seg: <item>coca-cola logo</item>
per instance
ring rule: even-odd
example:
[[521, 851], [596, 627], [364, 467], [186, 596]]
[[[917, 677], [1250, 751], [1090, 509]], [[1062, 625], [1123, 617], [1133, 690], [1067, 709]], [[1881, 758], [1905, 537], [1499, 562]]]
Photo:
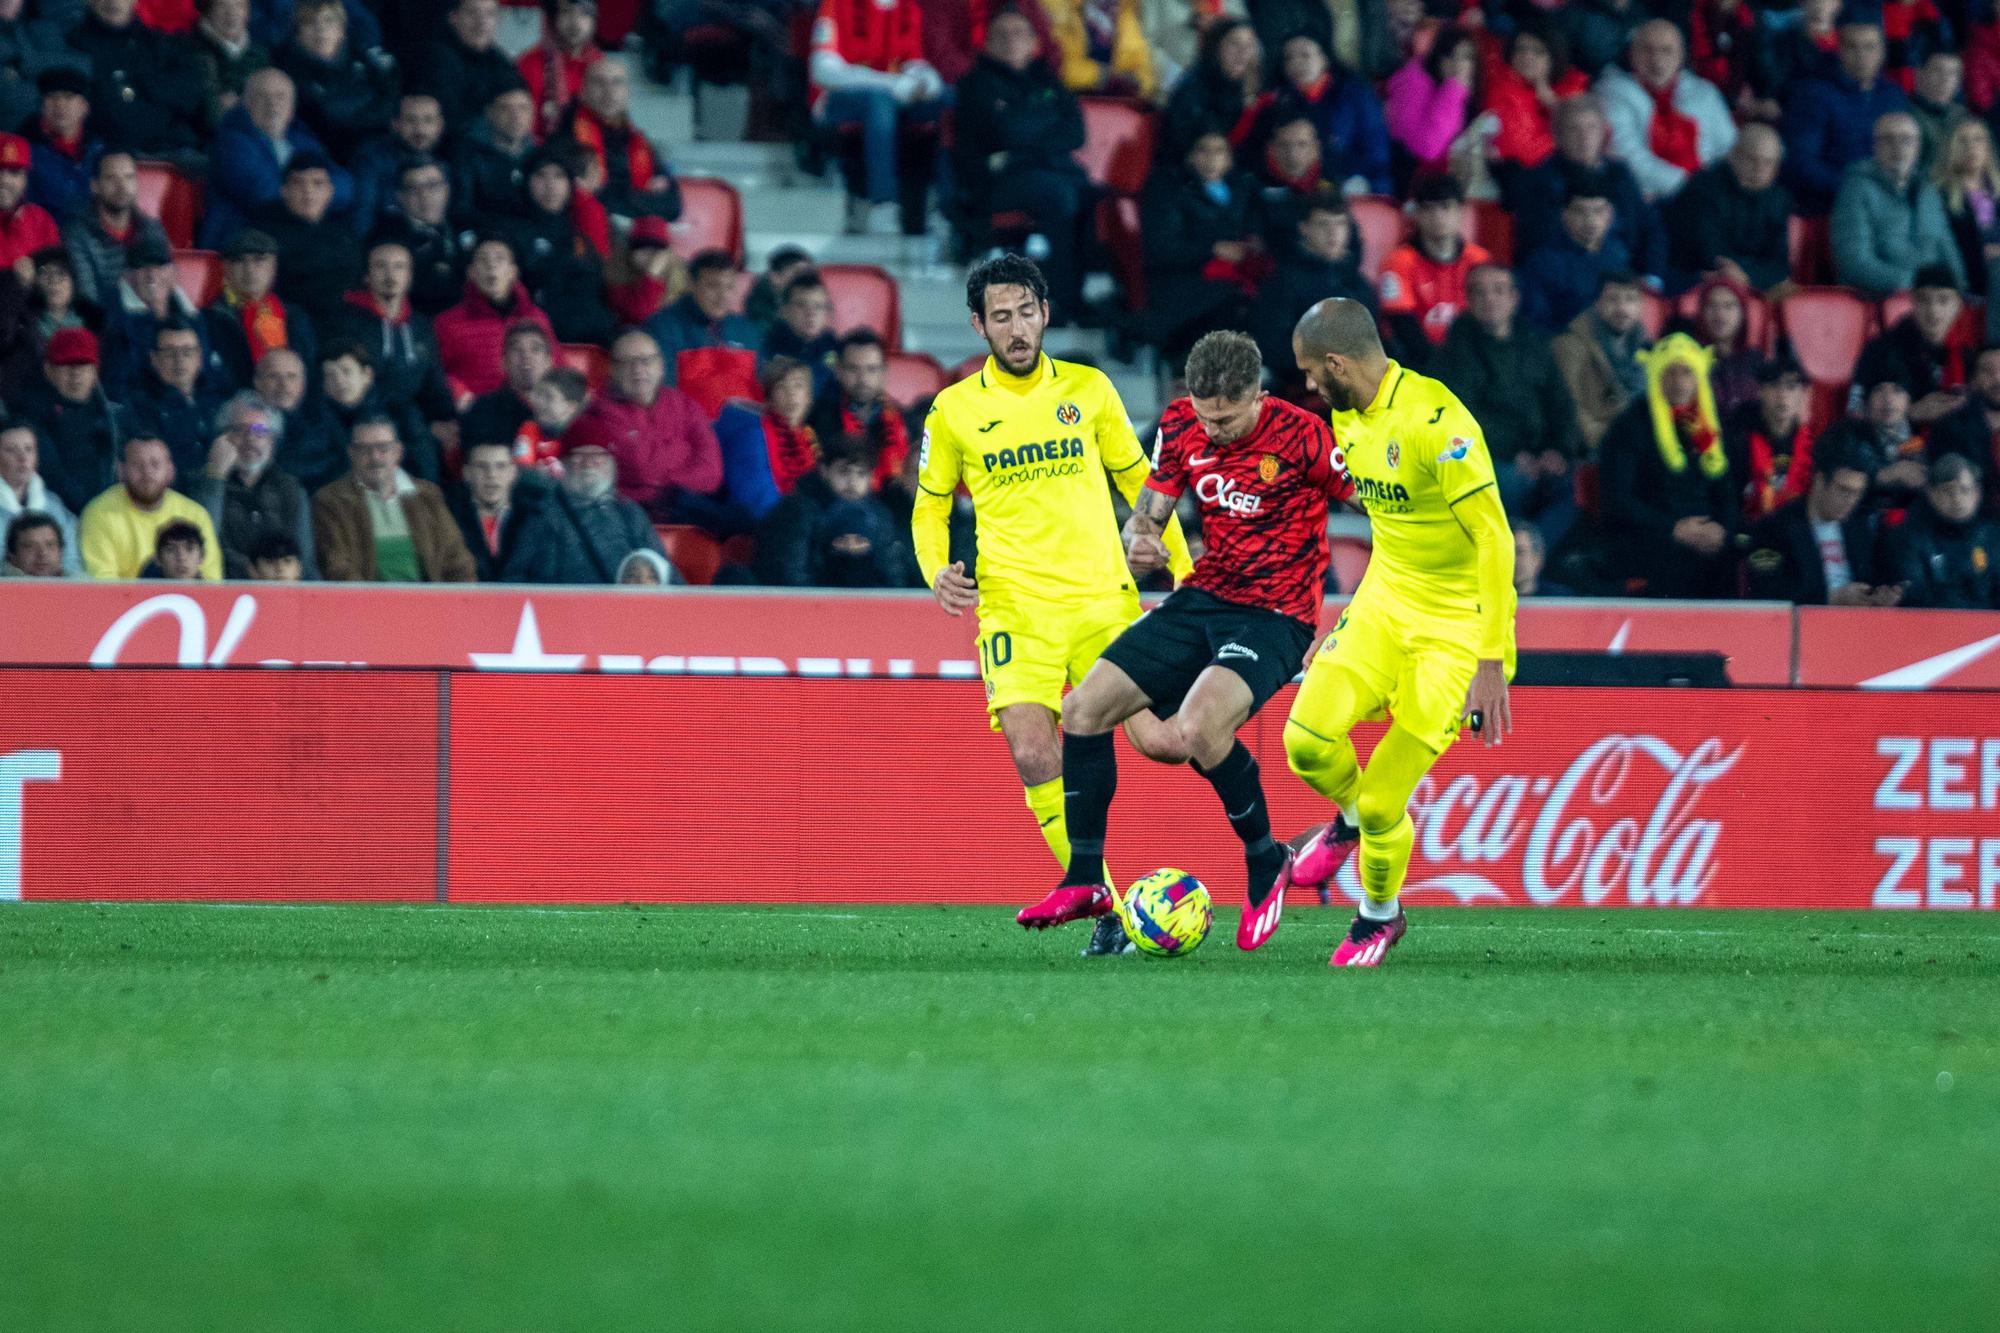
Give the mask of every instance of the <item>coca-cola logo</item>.
[[[1519, 884], [1519, 900], [1536, 905], [1599, 905], [1616, 896], [1632, 906], [1685, 906], [1697, 903], [1716, 878], [1722, 821], [1696, 812], [1702, 790], [1735, 767], [1746, 747], [1727, 748], [1719, 738], [1702, 740], [1684, 753], [1655, 736], [1611, 734], [1590, 744], [1558, 775], [1503, 774], [1484, 782], [1473, 774], [1424, 778], [1411, 801], [1416, 851], [1406, 892], [1441, 892], [1465, 903], [1518, 901], [1508, 886]], [[1360, 895], [1356, 858], [1341, 870], [1340, 882], [1353, 898]]]

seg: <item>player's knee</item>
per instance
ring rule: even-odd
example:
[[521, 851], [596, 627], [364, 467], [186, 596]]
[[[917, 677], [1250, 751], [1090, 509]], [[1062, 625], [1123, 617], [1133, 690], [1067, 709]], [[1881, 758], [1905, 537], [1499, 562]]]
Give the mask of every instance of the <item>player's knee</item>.
[[1076, 734], [1091, 735], [1109, 731], [1118, 722], [1102, 701], [1094, 697], [1089, 691], [1078, 689], [1070, 692], [1064, 699], [1061, 712], [1063, 730]]
[[1328, 764], [1333, 747], [1331, 743], [1298, 726], [1288, 724], [1284, 731], [1285, 746], [1289, 767], [1294, 774], [1303, 777], [1311, 773], [1323, 770]]
[[1033, 786], [1060, 777], [1062, 765], [1060, 748], [1052, 733], [1048, 736], [1011, 736], [1007, 738], [1013, 762], [1022, 781], [1027, 785]]
[[1364, 778], [1356, 799], [1355, 814], [1361, 829], [1369, 834], [1382, 834], [1394, 829], [1404, 816], [1406, 808], [1391, 794], [1371, 786]]
[[1142, 756], [1154, 762], [1171, 765], [1187, 763], [1189, 753], [1176, 728], [1164, 723], [1157, 726], [1131, 728], [1128, 732], [1129, 739]]

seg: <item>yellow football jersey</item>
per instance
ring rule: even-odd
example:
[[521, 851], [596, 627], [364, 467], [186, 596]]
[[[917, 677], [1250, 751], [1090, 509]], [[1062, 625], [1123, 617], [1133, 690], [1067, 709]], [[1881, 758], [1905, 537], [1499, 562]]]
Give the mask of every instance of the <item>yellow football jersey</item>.
[[1330, 419], [1355, 486], [1355, 498], [1364, 504], [1371, 522], [1373, 553], [1359, 593], [1392, 596], [1414, 610], [1442, 617], [1476, 618], [1480, 613], [1476, 546], [1451, 506], [1496, 483], [1494, 467], [1483, 434], [1472, 415], [1444, 384], [1391, 362], [1374, 401], [1360, 410], [1332, 413]]
[[[918, 483], [922, 491], [912, 525], [917, 557], [927, 584], [947, 561], [948, 536], [941, 509], [963, 481], [974, 503], [980, 597], [1055, 602], [1094, 600], [1133, 587], [1105, 478], [1107, 472], [1130, 501], [1149, 475], [1148, 461], [1115, 388], [1101, 371], [1044, 356], [1035, 374], [1020, 380], [1000, 373], [990, 357], [980, 372], [939, 392], [925, 422]], [[1184, 577], [1192, 565], [1177, 523], [1170, 523], [1164, 537], [1173, 574]]]

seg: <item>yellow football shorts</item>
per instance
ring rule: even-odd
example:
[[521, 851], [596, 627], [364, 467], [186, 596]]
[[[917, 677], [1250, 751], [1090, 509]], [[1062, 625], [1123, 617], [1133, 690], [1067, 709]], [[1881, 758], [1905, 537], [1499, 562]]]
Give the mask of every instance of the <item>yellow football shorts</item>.
[[979, 609], [978, 654], [992, 728], [999, 731], [999, 710], [1021, 703], [1037, 703], [1059, 713], [1065, 688], [1080, 683], [1104, 649], [1139, 617], [1141, 609], [1136, 592], [1123, 592], [1095, 602], [1067, 603], [983, 599]]
[[[1380, 595], [1352, 601], [1311, 661], [1290, 716], [1310, 732], [1329, 738], [1341, 737], [1358, 722], [1392, 717], [1400, 727], [1440, 753], [1458, 736], [1466, 694], [1477, 665], [1478, 622], [1468, 619], [1439, 617], [1417, 611], [1392, 598]], [[1517, 654], [1510, 638], [1504, 663], [1509, 680], [1514, 674]]]

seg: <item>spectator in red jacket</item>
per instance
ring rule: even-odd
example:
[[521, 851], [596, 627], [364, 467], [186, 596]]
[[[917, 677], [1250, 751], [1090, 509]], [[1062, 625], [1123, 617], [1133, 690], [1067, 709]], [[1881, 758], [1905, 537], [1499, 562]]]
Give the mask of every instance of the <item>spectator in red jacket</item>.
[[521, 281], [511, 246], [503, 238], [485, 237], [476, 244], [462, 301], [436, 317], [435, 328], [442, 364], [455, 396], [462, 401], [496, 390], [504, 383], [502, 356], [507, 328], [518, 320], [529, 320], [542, 327], [552, 346], [557, 339], [546, 315], [532, 303]]
[[559, 120], [580, 94], [588, 68], [604, 57], [597, 44], [597, 6], [594, 0], [554, 0], [552, 19], [546, 23], [544, 40], [519, 58], [516, 65], [536, 104], [536, 130], [544, 137], [554, 131]]
[[706, 417], [690, 397], [664, 384], [664, 361], [657, 343], [644, 332], [630, 331], [620, 336], [612, 346], [612, 376], [605, 390], [590, 403], [565, 435], [565, 451], [593, 447], [607, 449], [617, 461], [619, 492], [644, 507], [657, 523], [683, 521], [713, 507], [702, 503], [724, 483], [720, 446]]
[[1499, 126], [1491, 145], [1496, 158], [1528, 167], [1538, 166], [1554, 152], [1553, 115], [1557, 103], [1588, 90], [1588, 80], [1581, 72], [1568, 67], [1566, 45], [1555, 32], [1546, 33], [1525, 26], [1516, 31], [1506, 47], [1506, 61], [1488, 67], [1483, 110], [1493, 115]]
[[909, 451], [907, 426], [901, 412], [886, 398], [886, 349], [880, 336], [868, 329], [852, 329], [839, 339], [834, 367], [835, 382], [818, 395], [808, 419], [821, 443], [846, 434], [872, 439], [877, 455], [876, 487], [880, 486], [896, 475]]
[[33, 287], [34, 268], [30, 257], [37, 251], [62, 244], [62, 238], [55, 222], [44, 208], [25, 201], [31, 160], [31, 147], [25, 139], [16, 134], [0, 134], [0, 266], [12, 267], [25, 287]]
[[606, 59], [591, 64], [584, 77], [579, 97], [566, 114], [558, 136], [572, 137], [590, 153], [593, 165], [583, 183], [610, 213], [627, 217], [655, 216], [671, 221], [680, 216], [683, 200], [665, 157], [634, 124], [629, 113], [630, 79], [622, 60]]

